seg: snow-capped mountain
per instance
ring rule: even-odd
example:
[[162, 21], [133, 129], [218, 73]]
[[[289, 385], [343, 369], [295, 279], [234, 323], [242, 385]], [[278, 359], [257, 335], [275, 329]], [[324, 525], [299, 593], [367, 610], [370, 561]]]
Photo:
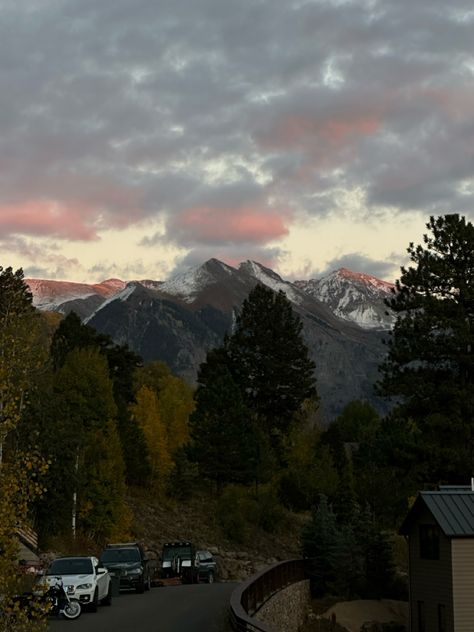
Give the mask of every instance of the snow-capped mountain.
[[118, 344], [126, 344], [146, 361], [160, 360], [166, 362], [174, 373], [194, 383], [198, 368], [205, 359], [207, 351], [220, 345], [225, 334], [230, 332], [235, 323], [235, 316], [247, 296], [257, 283], [262, 283], [276, 291], [283, 290], [302, 320], [304, 339], [315, 362], [318, 391], [321, 397], [322, 417], [329, 420], [335, 417], [349, 401], [356, 399], [368, 400], [383, 412], [384, 404], [373, 392], [373, 385], [378, 378], [378, 367], [386, 351], [382, 341], [382, 314], [385, 309], [381, 297], [389, 294], [391, 285], [368, 276], [339, 270], [323, 280], [293, 283], [284, 280], [272, 270], [256, 262], [246, 261], [235, 268], [215, 259], [211, 259], [203, 264], [163, 282], [150, 280], [127, 282], [115, 280], [94, 285], [28, 280], [36, 305], [40, 308], [67, 313], [73, 309], [86, 322], [98, 331], [109, 335]]
[[93, 296], [97, 296], [105, 299], [115, 294], [122, 289], [126, 284], [125, 282], [117, 279], [109, 279], [97, 284], [78, 283], [66, 281], [31, 279], [25, 279], [33, 295], [33, 304], [41, 310], [50, 311], [63, 311], [58, 309], [62, 304], [79, 299], [81, 300]]
[[345, 268], [341, 268], [320, 279], [296, 281], [295, 285], [311, 296], [327, 304], [335, 315], [341, 318], [355, 323], [365, 329], [375, 329], [386, 330], [391, 329], [394, 322], [394, 315], [390, 312], [383, 301], [393, 296], [394, 284], [383, 281], [367, 274], [354, 272]]

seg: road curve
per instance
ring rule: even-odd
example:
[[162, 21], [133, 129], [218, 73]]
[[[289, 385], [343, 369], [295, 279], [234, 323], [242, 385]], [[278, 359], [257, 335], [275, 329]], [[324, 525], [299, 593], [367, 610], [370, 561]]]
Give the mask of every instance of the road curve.
[[100, 606], [97, 613], [83, 612], [79, 620], [71, 621], [60, 619], [52, 619], [49, 628], [50, 632], [138, 632], [211, 632], [221, 632], [231, 594], [237, 585], [236, 583], [227, 582], [221, 583], [160, 587], [143, 594], [121, 592], [119, 597], [114, 597], [110, 607]]

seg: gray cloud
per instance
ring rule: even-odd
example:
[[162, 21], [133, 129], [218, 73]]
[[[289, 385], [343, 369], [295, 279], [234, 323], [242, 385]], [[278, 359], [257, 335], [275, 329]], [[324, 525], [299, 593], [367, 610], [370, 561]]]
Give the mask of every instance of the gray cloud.
[[399, 277], [400, 267], [400, 257], [399, 253], [392, 253], [389, 259], [383, 260], [374, 260], [361, 253], [353, 252], [331, 260], [325, 269], [318, 272], [312, 276], [315, 278], [321, 278], [338, 269], [345, 268], [367, 274], [392, 282]]
[[[220, 258], [274, 257], [264, 244], [274, 240], [279, 230], [236, 233], [230, 221], [228, 235], [192, 230], [192, 209], [222, 209], [223, 217], [254, 208], [257, 217], [280, 214], [285, 227], [296, 212], [322, 217], [345, 210], [338, 207], [335, 189], [359, 187], [365, 191], [367, 208], [359, 211], [369, 216], [388, 205], [394, 214], [415, 210], [425, 214], [454, 211], [474, 213], [473, 186], [466, 185], [474, 173], [474, 99], [472, 43], [473, 14], [471, 0], [410, 0], [358, 2], [263, 0], [226, 3], [221, 0], [134, 0], [80, 0], [28, 0], [18, 3], [0, 0], [0, 230], [6, 235], [52, 234], [62, 239], [93, 239], [103, 227], [122, 227], [160, 216], [166, 228], [165, 240], [190, 249], [186, 262], [222, 247]], [[55, 231], [53, 221], [31, 222], [31, 203], [49, 201], [61, 206], [63, 227]], [[383, 277], [388, 265], [349, 255], [357, 268]], [[151, 236], [143, 245], [155, 245], [160, 237]]]

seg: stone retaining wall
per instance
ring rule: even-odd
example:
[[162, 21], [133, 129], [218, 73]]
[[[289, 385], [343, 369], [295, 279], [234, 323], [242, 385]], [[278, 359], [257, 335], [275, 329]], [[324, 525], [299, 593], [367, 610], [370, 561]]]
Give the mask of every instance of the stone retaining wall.
[[304, 580], [293, 584], [278, 592], [263, 605], [254, 616], [257, 619], [264, 622], [274, 628], [275, 632], [298, 632], [299, 627], [302, 626], [306, 619], [310, 602], [310, 591], [309, 580]]

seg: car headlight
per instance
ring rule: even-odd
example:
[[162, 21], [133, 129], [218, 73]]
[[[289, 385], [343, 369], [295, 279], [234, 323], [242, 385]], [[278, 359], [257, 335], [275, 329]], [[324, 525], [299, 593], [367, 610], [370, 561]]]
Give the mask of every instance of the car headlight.
[[79, 590], [88, 590], [92, 588], [93, 587], [92, 583], [83, 583], [85, 584], [81, 584], [76, 587], [78, 591]]
[[131, 569], [129, 572], [130, 575], [137, 575], [142, 574], [143, 570], [142, 568], [138, 568], [134, 569]]

